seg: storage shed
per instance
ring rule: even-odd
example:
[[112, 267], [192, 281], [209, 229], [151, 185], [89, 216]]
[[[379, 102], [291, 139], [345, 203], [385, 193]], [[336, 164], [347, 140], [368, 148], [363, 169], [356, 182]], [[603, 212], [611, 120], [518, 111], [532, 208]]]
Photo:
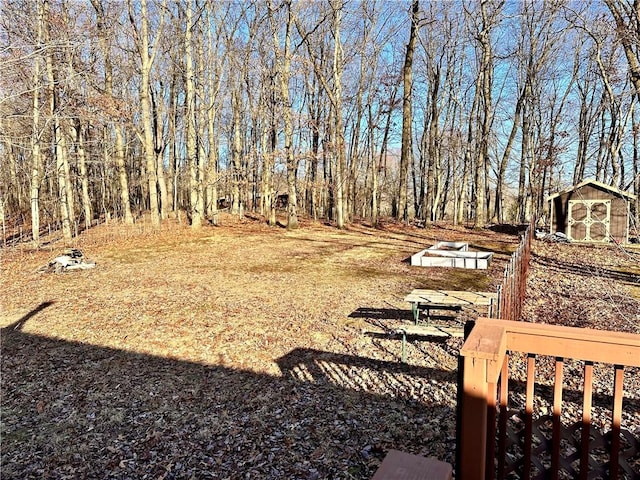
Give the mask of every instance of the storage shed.
[[548, 197], [550, 204], [550, 233], [561, 232], [568, 236], [569, 241], [591, 243], [604, 243], [612, 241], [620, 243], [628, 243], [629, 235], [630, 203], [637, 197], [632, 194], [594, 180], [587, 180]]

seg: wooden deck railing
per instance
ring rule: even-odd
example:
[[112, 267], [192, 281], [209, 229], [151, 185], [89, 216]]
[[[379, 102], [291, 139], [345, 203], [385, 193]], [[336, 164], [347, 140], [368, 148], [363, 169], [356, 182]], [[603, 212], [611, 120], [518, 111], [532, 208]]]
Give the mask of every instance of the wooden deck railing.
[[535, 219], [530, 222], [525, 232], [516, 251], [512, 254], [509, 262], [505, 268], [502, 283], [497, 287], [498, 300], [490, 310], [489, 315], [492, 318], [499, 318], [509, 320], [519, 320], [522, 311], [526, 290], [527, 277], [531, 255], [531, 249], [535, 228]]
[[[638, 375], [636, 368], [640, 366], [640, 335], [633, 334], [492, 319], [479, 319], [460, 352], [464, 366], [459, 452], [456, 478], [468, 480], [515, 478], [581, 478], [639, 478], [638, 463], [639, 441], [623, 426], [624, 370], [633, 369], [628, 375]], [[571, 358], [570, 366], [580, 365], [583, 377], [578, 384], [583, 391], [577, 394], [574, 387], [565, 386], [563, 380], [566, 362]], [[549, 356], [553, 370], [553, 384], [549, 386], [535, 380], [537, 356], [541, 356], [540, 367]], [[607, 368], [611, 378], [610, 393], [601, 393], [601, 383], [594, 394], [594, 364], [599, 368]], [[633, 411], [624, 410], [628, 422], [638, 422], [638, 392], [631, 392], [636, 397], [629, 402]], [[523, 356], [524, 374], [519, 381], [513, 378], [518, 373], [512, 365]], [[563, 400], [563, 392], [573, 402], [581, 402], [578, 408], [566, 409], [568, 402]], [[548, 394], [548, 412], [539, 396], [545, 390]], [[604, 433], [595, 425], [609, 425], [610, 432]], [[602, 409], [603, 398], [610, 401], [611, 408]], [[597, 410], [592, 403], [593, 397], [599, 399]], [[608, 417], [604, 423], [596, 415]]]

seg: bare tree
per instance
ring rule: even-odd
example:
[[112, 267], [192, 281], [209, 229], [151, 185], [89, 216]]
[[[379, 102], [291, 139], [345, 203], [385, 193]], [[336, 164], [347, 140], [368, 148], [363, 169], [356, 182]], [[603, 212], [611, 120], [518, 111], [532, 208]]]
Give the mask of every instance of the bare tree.
[[640, 54], [638, 48], [640, 41], [640, 1], [636, 0], [604, 0], [614, 19], [616, 26], [616, 32], [623, 46], [624, 52], [628, 63], [631, 80], [634, 86], [636, 96], [640, 101]]
[[[331, 31], [334, 40], [332, 60], [331, 78], [332, 86], [323, 71], [321, 62], [314, 53], [310, 37], [312, 33], [306, 30], [298, 18], [294, 19], [298, 33], [307, 47], [307, 51], [315, 73], [322, 86], [331, 104], [333, 121], [331, 125], [332, 129], [331, 134], [333, 141], [332, 149], [335, 156], [335, 168], [333, 174], [333, 188], [335, 195], [336, 222], [339, 229], [344, 228], [347, 220], [347, 215], [345, 211], [344, 194], [344, 185], [346, 161], [346, 148], [342, 106], [343, 101], [342, 94], [343, 53], [341, 35], [342, 17], [344, 5], [343, 0], [330, 0], [331, 18], [332, 18]], [[315, 31], [319, 26], [314, 27]]]
[[193, 229], [201, 228], [204, 212], [202, 181], [200, 177], [201, 171], [197, 165], [204, 160], [198, 157], [198, 145], [196, 119], [196, 84], [194, 64], [193, 41], [194, 20], [192, 0], [186, 0], [186, 7], [185, 29], [184, 44], [185, 82], [186, 126], [186, 150], [189, 175], [191, 225]]
[[127, 0], [129, 19], [133, 32], [136, 48], [140, 61], [140, 78], [139, 95], [141, 115], [142, 132], [138, 132], [143, 146], [149, 194], [149, 205], [152, 224], [159, 227], [160, 221], [155, 147], [154, 142], [154, 129], [151, 102], [151, 70], [158, 51], [158, 43], [160, 39], [165, 16], [166, 0], [162, 4], [159, 8], [159, 24], [154, 40], [150, 35], [148, 0], [140, 0], [140, 11], [136, 14], [131, 0]]
[[[293, 17], [290, 0], [285, 0], [282, 5], [285, 10], [284, 40], [280, 40], [275, 18], [273, 2], [269, 1], [268, 6], [270, 23], [272, 32], [276, 69], [278, 74], [281, 99], [283, 104], [284, 140], [284, 147], [287, 175], [288, 197], [288, 217], [287, 228], [292, 229], [298, 228], [297, 197], [297, 187], [296, 183], [297, 177], [298, 163], [294, 155], [293, 136], [292, 104], [290, 96], [289, 87], [291, 72], [291, 59], [292, 55], [291, 44], [291, 31], [293, 23]], [[283, 42], [283, 48], [279, 47]]]
[[40, 89], [41, 81], [40, 76], [41, 64], [42, 60], [41, 53], [44, 49], [45, 7], [44, 0], [37, 2], [37, 14], [36, 27], [37, 31], [36, 42], [36, 47], [37, 51], [34, 57], [34, 64], [32, 80], [32, 120], [31, 149], [32, 153], [31, 186], [30, 190], [31, 196], [31, 215], [32, 237], [35, 245], [39, 247], [40, 239], [40, 187], [42, 167], [41, 148], [40, 115]]
[[483, 0], [480, 4], [480, 24], [477, 31], [477, 40], [479, 47], [479, 64], [477, 80], [477, 88], [479, 92], [480, 107], [478, 111], [478, 130], [475, 172], [475, 185], [476, 199], [475, 203], [476, 221], [476, 226], [484, 227], [488, 220], [488, 157], [490, 137], [493, 120], [493, 101], [492, 96], [494, 69], [494, 54], [491, 36], [492, 32], [498, 25], [500, 12], [504, 5], [504, 0]]
[[217, 125], [219, 94], [221, 86], [222, 70], [225, 59], [218, 56], [218, 43], [221, 35], [216, 35], [214, 41], [214, 32], [217, 27], [211, 3], [207, 2], [204, 7], [207, 21], [207, 43], [209, 55], [207, 60], [210, 70], [207, 75], [208, 101], [206, 106], [207, 116], [207, 123], [208, 153], [206, 173], [206, 213], [214, 225], [218, 225], [218, 154]]
[[590, 175], [620, 187], [640, 189], [637, 162], [638, 1], [614, 0], [584, 5], [560, 0], [509, 2], [494, 0], [463, 3], [463, 12], [447, 3], [391, 2], [348, 3], [341, 0], [306, 4], [289, 0], [222, 4], [206, 0], [129, 0], [121, 5], [107, 0], [89, 0], [92, 8], [62, 0], [14, 0], [0, 5], [2, 81], [12, 92], [0, 100], [0, 180], [6, 219], [10, 224], [18, 213], [31, 223], [36, 244], [43, 224], [61, 222], [68, 242], [74, 215], [88, 224], [96, 211], [121, 213], [125, 223], [133, 223], [132, 209], [150, 212], [155, 226], [174, 209], [187, 207], [194, 229], [206, 218], [217, 224], [218, 196], [234, 200], [230, 210], [236, 214], [259, 207], [270, 224], [275, 224], [276, 195], [288, 193], [287, 222], [292, 229], [303, 215], [335, 221], [340, 229], [357, 217], [370, 218], [374, 226], [385, 214], [406, 220], [413, 214], [428, 223], [452, 216], [455, 223], [473, 219], [478, 227], [490, 221], [521, 220], [544, 211], [547, 192]]
[[[114, 155], [120, 190], [119, 189], [124, 224], [129, 225], [134, 224], [129, 193], [129, 181], [125, 163], [125, 136], [120, 111], [113, 87], [113, 67], [110, 40], [113, 33], [107, 26], [107, 16], [103, 0], [90, 0], [96, 14], [96, 26], [98, 34], [98, 41], [104, 62], [104, 93], [108, 100], [110, 107], [108, 111], [112, 120], [113, 132], [115, 136]], [[109, 128], [104, 128], [104, 141], [106, 142], [109, 135]]]
[[[56, 172], [58, 183], [58, 197], [64, 242], [70, 243], [72, 239], [73, 199], [73, 194], [70, 176], [70, 169], [68, 159], [68, 153], [65, 135], [63, 131], [60, 107], [58, 74], [54, 69], [53, 49], [50, 47], [45, 49], [45, 60], [49, 108], [48, 113], [51, 119], [52, 131], [52, 138], [56, 163]], [[45, 20], [45, 44], [51, 39], [51, 23], [49, 17], [50, 13], [48, 0], [43, 0], [43, 8]]]
[[419, 15], [419, 0], [413, 0], [411, 10], [411, 18], [409, 39], [407, 44], [404, 64], [402, 72], [403, 83], [402, 136], [399, 173], [398, 194], [398, 209], [396, 213], [396, 218], [408, 221], [407, 183], [409, 166], [413, 159], [412, 132], [413, 115], [412, 113], [413, 59], [418, 29]]
[[[590, 104], [597, 109], [592, 109], [588, 119], [594, 125], [599, 123], [599, 140], [597, 146], [595, 174], [598, 179], [624, 189], [625, 182], [625, 167], [623, 149], [629, 127], [634, 104], [637, 98], [634, 85], [631, 89], [629, 83], [633, 76], [628, 77], [619, 75], [621, 56], [619, 52], [623, 40], [618, 41], [611, 31], [610, 21], [585, 9], [581, 11], [571, 11], [570, 19], [572, 24], [580, 33], [584, 33], [591, 40], [590, 47], [585, 63], [598, 73], [594, 75], [582, 75], [588, 79], [593, 77], [593, 87]], [[578, 82], [582, 100], [581, 113], [581, 120], [587, 115], [586, 95], [590, 91], [584, 89], [591, 84], [587, 82]], [[583, 173], [585, 168], [584, 152], [589, 140], [581, 134], [580, 155], [576, 170]], [[593, 130], [593, 126], [587, 126], [587, 130]], [[617, 6], [612, 3], [611, 8]]]

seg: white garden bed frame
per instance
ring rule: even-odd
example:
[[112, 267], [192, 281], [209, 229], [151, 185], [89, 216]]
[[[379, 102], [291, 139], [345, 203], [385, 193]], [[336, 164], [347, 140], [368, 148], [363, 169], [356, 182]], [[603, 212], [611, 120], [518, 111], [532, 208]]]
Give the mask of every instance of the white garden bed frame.
[[493, 256], [493, 252], [470, 252], [466, 242], [440, 242], [411, 256], [411, 266], [436, 267], [462, 268], [469, 269], [487, 269], [491, 262]]

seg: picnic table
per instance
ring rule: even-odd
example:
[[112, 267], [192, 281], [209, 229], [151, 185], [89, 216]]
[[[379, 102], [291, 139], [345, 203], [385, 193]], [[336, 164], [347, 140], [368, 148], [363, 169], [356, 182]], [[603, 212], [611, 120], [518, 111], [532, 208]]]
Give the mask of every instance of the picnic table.
[[405, 297], [405, 301], [411, 303], [415, 325], [419, 325], [420, 313], [421, 310], [426, 313], [426, 319], [427, 325], [431, 319], [433, 310], [449, 310], [460, 311], [463, 307], [490, 306], [497, 300], [497, 293], [493, 292], [484, 292], [462, 291], [438, 290], [416, 289]]
[[[416, 289], [405, 297], [405, 301], [411, 303], [414, 320], [414, 325], [404, 325], [396, 329], [394, 333], [401, 336], [402, 342], [401, 358], [403, 363], [406, 363], [406, 349], [407, 337], [413, 337], [417, 338], [439, 336], [445, 336], [462, 337], [464, 333], [462, 328], [458, 327], [429, 326], [429, 321], [433, 316], [433, 310], [449, 310], [460, 311], [463, 307], [490, 306], [497, 300], [497, 293], [491, 292], [480, 292]], [[425, 312], [426, 324], [420, 324], [420, 311]]]

